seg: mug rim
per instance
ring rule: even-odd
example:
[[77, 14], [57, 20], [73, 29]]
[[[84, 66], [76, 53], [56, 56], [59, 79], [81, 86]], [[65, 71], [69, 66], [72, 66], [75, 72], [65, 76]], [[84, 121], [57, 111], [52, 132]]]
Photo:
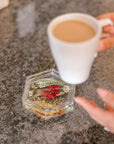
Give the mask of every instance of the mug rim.
[[[97, 19], [90, 15], [82, 13], [65, 13], [67, 14], [63, 14], [56, 17], [52, 19], [48, 25], [47, 29], [47, 33], [50, 37], [51, 35], [51, 39], [52, 38], [58, 42], [61, 43], [67, 44], [68, 46], [68, 44], [73, 45], [78, 45], [87, 43], [93, 41], [97, 36], [98, 38], [98, 36], [100, 32], [100, 26]], [[98, 27], [98, 31], [97, 29], [95, 36], [87, 40], [79, 42], [70, 42], [61, 40], [55, 37], [52, 33], [51, 27], [53, 23], [54, 22], [62, 17], [66, 16], [69, 15], [69, 16], [72, 15], [70, 16], [77, 15], [84, 16], [90, 18], [90, 20], [94, 21]], [[63, 21], [65, 21], [64, 19]]]

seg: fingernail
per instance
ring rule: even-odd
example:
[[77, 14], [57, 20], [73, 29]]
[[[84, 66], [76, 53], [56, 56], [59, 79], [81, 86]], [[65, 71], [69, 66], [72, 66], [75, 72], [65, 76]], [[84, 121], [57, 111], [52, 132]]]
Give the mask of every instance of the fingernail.
[[102, 43], [100, 43], [98, 47], [98, 51], [101, 51], [105, 49], [105, 45]]
[[74, 101], [78, 103], [80, 103], [80, 99], [79, 99], [75, 97], [74, 96]]
[[103, 49], [105, 48], [105, 45], [102, 43], [100, 43], [99, 46], [102, 50]]
[[114, 34], [114, 29], [112, 29], [111, 32], [111, 34]]
[[97, 92], [100, 96], [101, 98], [105, 98], [107, 95], [107, 91], [101, 88], [99, 88], [98, 87]]

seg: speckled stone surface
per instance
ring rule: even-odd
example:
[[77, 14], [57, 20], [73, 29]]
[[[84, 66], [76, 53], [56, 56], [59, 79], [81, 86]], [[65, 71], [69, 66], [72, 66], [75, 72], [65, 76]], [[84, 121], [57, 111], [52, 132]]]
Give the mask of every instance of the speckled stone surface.
[[[59, 15], [64, 13], [75, 12], [81, 12], [89, 14], [95, 16], [99, 15], [103, 13], [114, 11], [114, 0], [59, 0], [12, 0], [9, 7], [4, 9], [0, 13], [0, 144], [76, 144], [76, 137], [72, 136], [86, 130], [93, 126], [93, 132], [96, 124], [81, 107], [75, 104], [75, 110], [72, 116], [66, 121], [62, 123], [56, 122], [58, 121], [52, 122], [54, 126], [44, 127], [41, 121], [36, 115], [25, 110], [22, 106], [22, 96], [25, 84], [25, 80], [27, 76], [33, 74], [52, 68], [57, 68], [52, 57], [48, 44], [46, 30], [47, 26], [51, 19]], [[102, 107], [102, 103], [96, 93], [96, 88], [101, 87], [114, 91], [114, 48], [109, 49], [109, 50], [99, 53], [93, 65], [90, 77], [86, 82], [80, 85], [76, 86], [76, 95], [80, 95], [92, 100]], [[108, 139], [104, 140], [105, 136], [102, 139], [102, 135], [100, 138], [100, 142], [104, 144], [113, 144], [114, 139], [109, 143]], [[107, 133], [109, 139], [113, 136], [109, 133]], [[85, 141], [80, 140], [79, 144], [84, 144]], [[103, 128], [100, 128], [99, 132], [103, 133]], [[94, 138], [94, 132], [93, 134], [93, 140]]]

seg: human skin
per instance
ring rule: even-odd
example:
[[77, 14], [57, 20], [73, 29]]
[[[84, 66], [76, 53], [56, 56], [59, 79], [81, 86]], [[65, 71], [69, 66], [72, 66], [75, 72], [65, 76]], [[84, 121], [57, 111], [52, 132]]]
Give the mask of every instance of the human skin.
[[[75, 102], [79, 104], [87, 111], [91, 118], [95, 120], [98, 123], [105, 127], [112, 133], [114, 133], [114, 93], [111, 92], [107, 90], [100, 88], [98, 88], [97, 91], [98, 94], [103, 101], [104, 101], [105, 105], [105, 106], [107, 110], [102, 109], [97, 106], [93, 101], [90, 101], [86, 99], [83, 97], [76, 97], [74, 98]], [[103, 28], [103, 31], [109, 34], [109, 37], [103, 38], [100, 40], [98, 48], [98, 52], [100, 52], [107, 49], [114, 47], [114, 26], [107, 26]], [[97, 19], [110, 18], [113, 22], [114, 24], [114, 12], [110, 13], [108, 13], [98, 16]]]
[[96, 121], [98, 123], [107, 128], [110, 132], [114, 133], [114, 95], [113, 93], [108, 91], [104, 89], [98, 88], [97, 91], [98, 94], [103, 101], [104, 101], [105, 105], [105, 106], [107, 110], [104, 110], [100, 108], [92, 101], [88, 100], [83, 97], [78, 97], [74, 98], [75, 102], [79, 104], [89, 113], [90, 117]]
[[[114, 47], [114, 26], [112, 26], [108, 25], [110, 26], [105, 26], [103, 29], [104, 32], [109, 33], [109, 37], [103, 38], [100, 40], [98, 48], [98, 52], [105, 50], [109, 48], [110, 48]], [[114, 12], [111, 13], [107, 13], [99, 16], [96, 18], [99, 19], [99, 20], [105, 18], [110, 18], [114, 24]]]

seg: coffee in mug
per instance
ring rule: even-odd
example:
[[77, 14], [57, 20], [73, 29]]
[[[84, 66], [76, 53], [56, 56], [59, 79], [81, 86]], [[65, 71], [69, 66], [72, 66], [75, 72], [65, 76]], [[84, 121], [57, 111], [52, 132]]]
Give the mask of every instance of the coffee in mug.
[[80, 42], [85, 41], [92, 38], [93, 37], [94, 37], [96, 32], [95, 31], [91, 26], [86, 23], [85, 23], [81, 21], [71, 20], [67, 20], [69, 21], [64, 21], [56, 25], [52, 31], [53, 35], [58, 39], [68, 42]]

